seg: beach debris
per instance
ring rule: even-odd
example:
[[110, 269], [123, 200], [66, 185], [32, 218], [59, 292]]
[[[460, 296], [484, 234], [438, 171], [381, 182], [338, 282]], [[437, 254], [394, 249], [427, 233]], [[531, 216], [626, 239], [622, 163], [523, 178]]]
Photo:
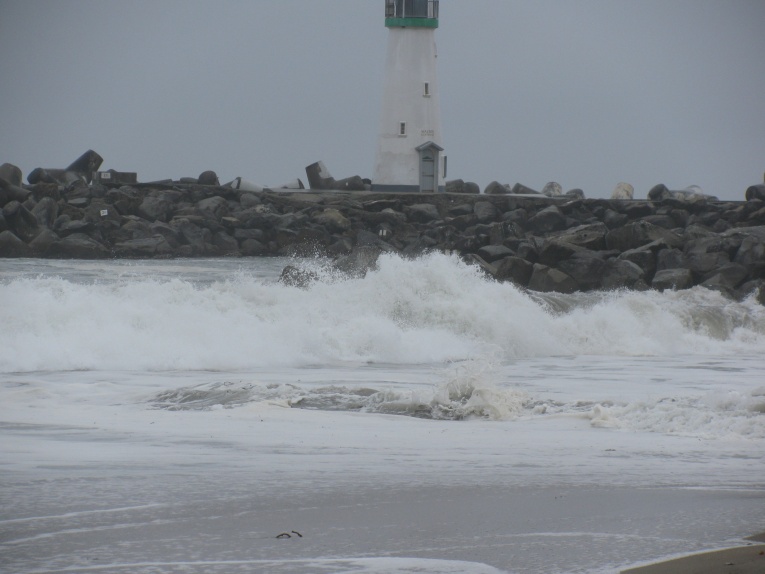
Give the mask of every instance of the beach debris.
[[285, 539], [292, 538], [293, 534], [300, 538], [304, 537], [303, 536], [300, 532], [293, 530], [289, 532], [283, 532], [277, 535], [276, 538], [279, 539]]

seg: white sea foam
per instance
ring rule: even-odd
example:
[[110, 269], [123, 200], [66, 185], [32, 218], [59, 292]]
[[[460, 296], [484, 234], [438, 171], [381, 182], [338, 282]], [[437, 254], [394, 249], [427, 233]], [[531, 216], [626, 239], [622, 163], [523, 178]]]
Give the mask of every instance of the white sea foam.
[[586, 354], [622, 356], [753, 352], [765, 348], [765, 310], [754, 302], [735, 303], [703, 288], [678, 293], [634, 292], [546, 296], [526, 294], [512, 285], [492, 282], [454, 257], [433, 254], [414, 261], [383, 255], [378, 268], [362, 279], [327, 279], [302, 290], [242, 273], [207, 284], [184, 279], [119, 279], [86, 283], [51, 277], [9, 279], [0, 284], [0, 296], [7, 304], [0, 309], [0, 370], [7, 371], [95, 369], [173, 370], [178, 368], [215, 370], [350, 361], [386, 362], [404, 364], [439, 362], [489, 356], [506, 360], [528, 357]]

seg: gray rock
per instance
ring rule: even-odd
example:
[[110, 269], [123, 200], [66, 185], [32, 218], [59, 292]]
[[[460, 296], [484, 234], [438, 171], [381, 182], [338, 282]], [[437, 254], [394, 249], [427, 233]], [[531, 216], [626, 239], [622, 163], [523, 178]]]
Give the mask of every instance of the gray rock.
[[474, 205], [474, 213], [476, 216], [479, 223], [487, 223], [496, 220], [499, 214], [497, 209], [492, 202], [485, 201], [476, 201]]
[[745, 197], [747, 201], [758, 200], [765, 201], [765, 184], [759, 184], [748, 187], [745, 193]]
[[686, 268], [686, 261], [684, 253], [678, 249], [669, 248], [660, 250], [657, 255], [656, 267], [657, 271], [669, 269]]
[[623, 252], [632, 249], [645, 245], [657, 240], [662, 240], [668, 245], [672, 247], [678, 247], [682, 245], [683, 241], [677, 234], [663, 228], [656, 226], [644, 221], [635, 221], [618, 228], [610, 231], [606, 236], [606, 248]]
[[199, 185], [216, 186], [220, 185], [219, 179], [215, 171], [207, 170], [200, 174], [197, 181]]
[[532, 274], [528, 284], [528, 288], [535, 291], [547, 292], [572, 293], [578, 291], [578, 286], [575, 280], [564, 272], [557, 269], [537, 263], [533, 265]]
[[446, 193], [465, 193], [465, 184], [464, 180], [460, 179], [445, 181], [445, 189]]
[[218, 220], [225, 216], [229, 216], [229, 208], [227, 200], [219, 195], [197, 201], [196, 206], [202, 213], [207, 214]]
[[655, 201], [661, 201], [670, 197], [670, 192], [666, 185], [662, 184], [658, 184], [649, 190], [648, 195], [648, 199]]
[[583, 190], [579, 188], [575, 188], [570, 190], [569, 190], [563, 195], [566, 197], [574, 199], [585, 199], [585, 194]]
[[478, 251], [478, 255], [488, 263], [492, 263], [501, 259], [511, 256], [515, 254], [511, 249], [503, 245], [488, 245], [480, 248]]
[[235, 238], [223, 231], [219, 231], [213, 235], [212, 243], [222, 255], [234, 255], [239, 253], [239, 247], [238, 242]]
[[142, 217], [150, 221], [168, 222], [168, 217], [173, 207], [173, 203], [166, 199], [158, 197], [147, 196], [143, 200], [138, 208], [138, 214]]
[[32, 192], [15, 185], [3, 178], [0, 178], [0, 207], [1, 207], [12, 201], [24, 202], [28, 199]]
[[21, 169], [15, 165], [8, 163], [3, 163], [0, 167], [0, 179], [6, 180], [11, 185], [18, 187], [22, 187], [23, 175]]
[[408, 218], [412, 221], [418, 223], [426, 223], [440, 219], [440, 215], [436, 206], [432, 204], [415, 204], [405, 208], [404, 211]]
[[332, 234], [345, 232], [351, 228], [351, 221], [344, 216], [339, 210], [332, 208], [328, 208], [313, 217], [313, 222], [324, 227], [328, 232]]
[[69, 219], [57, 224], [54, 227], [57, 233], [63, 238], [75, 234], [87, 234], [95, 229], [95, 225], [91, 222], [83, 219], [73, 220]]
[[541, 195], [541, 193], [520, 183], [516, 183], [510, 192], [514, 195]]
[[48, 255], [61, 258], [90, 259], [99, 259], [107, 256], [111, 253], [104, 245], [87, 235], [80, 233], [76, 233], [64, 238], [58, 242], [51, 245], [48, 250]]
[[32, 249], [23, 241], [12, 232], [8, 230], [0, 232], [0, 257], [29, 257], [32, 253]]
[[552, 238], [544, 241], [538, 253], [538, 262], [548, 266], [558, 266], [559, 263], [573, 257], [575, 254], [589, 251], [582, 247], [565, 242], [558, 238]]
[[508, 187], [496, 181], [493, 181], [488, 184], [484, 190], [484, 194], [492, 195], [507, 194], [509, 193]]
[[282, 271], [279, 280], [281, 283], [288, 286], [301, 288], [305, 289], [312, 283], [319, 280], [319, 276], [313, 271], [302, 269], [293, 265], [287, 265]]
[[368, 271], [376, 269], [377, 263], [381, 250], [374, 247], [357, 247], [349, 254], [337, 260], [333, 263], [333, 268], [338, 271], [351, 277], [364, 277]]
[[30, 242], [39, 232], [39, 227], [36, 217], [22, 204], [17, 201], [11, 201], [4, 206], [2, 210], [2, 214], [9, 229], [24, 242]]
[[[641, 269], [643, 273], [643, 278], [647, 279], [651, 279], [655, 273], [657, 268], [657, 254], [659, 245], [664, 245], [663, 243], [657, 242], [621, 253], [617, 259], [633, 263]], [[683, 254], [677, 250], [681, 255]]]
[[755, 236], [749, 236], [744, 238], [733, 260], [734, 262], [742, 265], [751, 270], [752, 274], [756, 277], [765, 277], [765, 241], [762, 240]]
[[634, 197], [634, 188], [631, 184], [623, 182], [619, 182], [616, 186], [612, 193], [611, 198], [613, 200], [632, 200]]
[[745, 266], [735, 263], [730, 263], [722, 266], [715, 270], [711, 276], [701, 283], [702, 286], [712, 289], [717, 290], [732, 296], [735, 291], [748, 277], [748, 270]]
[[605, 237], [609, 230], [604, 223], [597, 223], [578, 226], [558, 233], [554, 235], [555, 238], [566, 243], [586, 248], [592, 250], [603, 250], [606, 246]]
[[45, 228], [28, 244], [36, 256], [45, 256], [52, 245], [60, 240], [60, 236], [49, 228]]
[[563, 195], [562, 187], [559, 183], [555, 182], [549, 182], [542, 188], [542, 194], [549, 197], [558, 197]]
[[58, 216], [58, 205], [56, 201], [49, 197], [44, 197], [33, 207], [32, 212], [38, 224], [49, 229], [53, 229], [53, 224]]
[[193, 223], [187, 218], [176, 218], [171, 221], [170, 225], [180, 233], [186, 243], [192, 247], [192, 250], [195, 255], [204, 255], [210, 252], [210, 242], [212, 238], [211, 232], [207, 229], [199, 226]]
[[605, 262], [602, 272], [601, 287], [607, 290], [611, 290], [625, 288], [629, 289], [644, 290], [648, 289], [648, 284], [644, 281], [646, 276], [644, 270], [639, 266], [631, 261], [624, 259], [611, 259]]
[[610, 230], [618, 229], [624, 225], [629, 221], [629, 217], [625, 214], [623, 214], [611, 209], [607, 209], [603, 217], [603, 222], [607, 227]]
[[463, 203], [450, 208], [448, 212], [450, 216], [456, 217], [465, 215], [469, 215], [473, 214], [473, 205], [470, 203]]
[[240, 251], [242, 255], [249, 256], [256, 256], [263, 255], [267, 250], [265, 246], [259, 241], [253, 238], [248, 238], [241, 241], [240, 246]]
[[519, 257], [511, 256], [498, 261], [495, 266], [496, 270], [494, 275], [497, 280], [504, 281], [510, 281], [519, 286], [526, 287], [529, 283], [533, 270], [533, 264]]
[[654, 277], [651, 284], [653, 288], [662, 291], [670, 289], [673, 290], [680, 290], [687, 289], [693, 286], [693, 274], [689, 269], [680, 268], [676, 269], [666, 269], [658, 271]]
[[480, 189], [477, 183], [473, 182], [465, 182], [464, 191], [464, 193], [469, 194], [480, 194]]
[[590, 251], [582, 251], [573, 254], [571, 257], [558, 263], [557, 269], [565, 273], [576, 281], [578, 290], [583, 290], [587, 291], [599, 288], [601, 284], [605, 265], [605, 261], [595, 253]]
[[529, 228], [536, 233], [544, 235], [555, 231], [559, 231], [566, 228], [566, 217], [557, 206], [551, 205], [541, 210], [528, 219], [528, 224]]
[[151, 257], [164, 254], [168, 255], [172, 253], [173, 249], [162, 235], [158, 235], [149, 238], [135, 239], [117, 243], [114, 247], [116, 255], [124, 257]]

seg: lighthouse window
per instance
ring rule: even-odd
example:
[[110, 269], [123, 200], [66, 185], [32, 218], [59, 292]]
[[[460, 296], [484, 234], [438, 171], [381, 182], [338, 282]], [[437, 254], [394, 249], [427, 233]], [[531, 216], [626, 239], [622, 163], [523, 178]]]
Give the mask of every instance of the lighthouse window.
[[427, 82], [424, 83], [424, 88], [423, 95], [427, 97], [430, 96], [430, 92], [429, 83]]
[[406, 136], [406, 122], [400, 122], [399, 127], [399, 135], [402, 136]]

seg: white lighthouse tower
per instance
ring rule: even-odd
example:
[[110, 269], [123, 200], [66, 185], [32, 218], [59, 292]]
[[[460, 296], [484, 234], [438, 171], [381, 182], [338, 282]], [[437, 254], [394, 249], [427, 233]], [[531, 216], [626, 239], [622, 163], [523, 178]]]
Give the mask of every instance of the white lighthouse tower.
[[438, 26], [439, 0], [385, 0], [385, 25], [389, 31], [381, 120], [372, 191], [378, 191], [431, 193], [443, 190], [446, 158], [442, 155], [440, 111], [436, 71], [437, 55], [434, 33]]

